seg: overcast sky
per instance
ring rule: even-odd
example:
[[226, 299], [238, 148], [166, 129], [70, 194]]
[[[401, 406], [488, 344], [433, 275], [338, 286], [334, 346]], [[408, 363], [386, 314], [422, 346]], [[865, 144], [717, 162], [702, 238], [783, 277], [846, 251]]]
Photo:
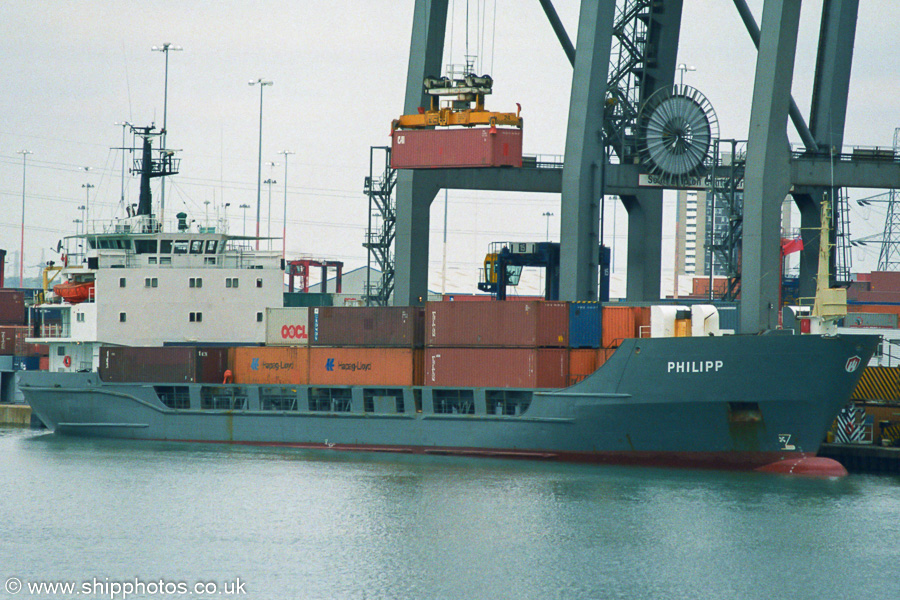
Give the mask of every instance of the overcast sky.
[[[165, 57], [150, 47], [168, 42], [184, 48], [169, 56], [168, 145], [182, 158], [181, 173], [167, 180], [167, 217], [183, 210], [198, 220], [227, 208], [232, 234], [243, 232], [241, 204], [248, 203], [247, 230], [251, 232], [256, 201], [259, 89], [246, 83], [259, 77], [275, 82], [263, 92], [263, 162], [278, 162], [276, 167], [263, 166], [263, 179], [272, 177], [272, 231], [280, 236], [285, 170], [282, 149], [297, 152], [288, 158], [288, 255], [344, 260], [349, 268], [365, 264], [363, 238], [368, 215], [362, 180], [369, 172], [369, 146], [388, 145], [391, 120], [401, 115], [414, 2], [390, 0], [313, 2], [297, 0], [163, 1], [90, 0], [0, 1], [0, 62], [3, 79], [0, 108], [0, 246], [15, 254], [19, 246], [23, 172], [21, 150], [28, 149], [26, 187], [26, 276], [36, 275], [38, 262], [55, 258], [50, 248], [73, 231], [89, 182], [92, 219], [120, 217], [122, 128], [113, 124], [126, 120], [137, 125], [162, 124]], [[479, 55], [478, 73], [491, 73], [496, 83], [487, 108], [507, 112], [522, 104], [525, 154], [563, 154], [571, 69], [536, 0], [470, 0], [468, 53]], [[697, 67], [684, 78], [709, 98], [719, 118], [721, 137], [746, 139], [756, 53], [730, 0], [686, 0], [678, 61]], [[891, 146], [894, 128], [900, 125], [900, 70], [893, 30], [900, 17], [900, 4], [887, 0], [862, 0], [860, 10], [845, 144]], [[548, 222], [541, 214], [550, 211], [550, 238], [559, 239], [559, 196], [450, 191], [447, 264], [456, 270], [455, 291], [475, 291], [476, 268], [492, 240], [543, 240]], [[792, 93], [804, 114], [808, 113], [821, 2], [806, 1]], [[453, 18], [443, 62], [462, 63], [466, 52], [466, 2], [451, 1]], [[855, 238], [881, 229], [884, 211], [854, 209], [851, 226]], [[617, 269], [624, 267], [624, 210], [616, 209], [615, 237], [610, 203], [606, 239], [616, 239]], [[440, 268], [443, 202], [434, 202], [431, 263]], [[556, 0], [557, 9], [574, 41], [579, 7], [577, 0]], [[138, 181], [126, 173], [127, 202], [137, 202]], [[872, 268], [878, 248], [853, 258], [860, 266]], [[262, 231], [266, 231], [268, 195], [264, 186]], [[759, 22], [763, 0], [749, 2]], [[671, 247], [671, 217], [663, 241]], [[18, 273], [18, 260], [11, 259], [7, 271]]]

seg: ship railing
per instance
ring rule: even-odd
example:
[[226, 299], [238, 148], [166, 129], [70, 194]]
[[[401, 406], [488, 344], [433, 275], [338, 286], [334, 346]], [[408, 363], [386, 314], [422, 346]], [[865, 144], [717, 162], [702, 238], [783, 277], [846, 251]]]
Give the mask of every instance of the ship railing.
[[66, 338], [70, 337], [70, 329], [68, 325], [62, 324], [42, 324], [39, 328], [39, 338], [53, 339], [60, 338]]

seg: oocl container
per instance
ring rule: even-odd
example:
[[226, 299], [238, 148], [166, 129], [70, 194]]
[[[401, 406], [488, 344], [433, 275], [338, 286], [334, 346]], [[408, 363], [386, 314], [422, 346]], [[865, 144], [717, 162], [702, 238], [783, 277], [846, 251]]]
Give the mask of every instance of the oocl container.
[[422, 323], [424, 311], [419, 307], [319, 307], [310, 309], [309, 320], [309, 329], [310, 345], [319, 346], [394, 347], [421, 347], [423, 343], [423, 330]]
[[311, 347], [309, 351], [309, 385], [362, 385], [385, 386], [408, 386], [420, 384], [416, 377], [422, 368], [417, 368], [416, 361], [422, 361], [422, 352], [409, 348], [395, 348]]
[[303, 307], [292, 307], [288, 308], [266, 308], [266, 344], [272, 346], [305, 346], [309, 344], [309, 308]]
[[513, 388], [561, 388], [568, 386], [568, 353], [567, 349], [542, 348], [441, 348], [431, 347], [425, 350], [425, 386]]
[[235, 384], [278, 384], [301, 385], [309, 383], [309, 349], [301, 347], [270, 347], [247, 346], [231, 348], [232, 356], [231, 368]]
[[543, 301], [511, 302], [427, 302], [425, 313], [425, 341], [427, 346], [442, 347], [564, 347], [568, 346], [569, 322], [569, 310], [566, 302], [547, 302]]
[[505, 166], [522, 167], [522, 129], [486, 128], [439, 128], [431, 130], [396, 130], [392, 132], [391, 168], [405, 168], [491, 167]]

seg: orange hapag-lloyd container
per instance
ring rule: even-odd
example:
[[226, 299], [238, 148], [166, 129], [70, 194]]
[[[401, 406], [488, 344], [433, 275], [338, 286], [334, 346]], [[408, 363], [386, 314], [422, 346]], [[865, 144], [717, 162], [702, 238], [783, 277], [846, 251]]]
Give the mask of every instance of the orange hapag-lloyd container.
[[511, 388], [562, 388], [568, 386], [568, 350], [559, 348], [441, 348], [431, 347], [425, 349], [425, 386]]
[[235, 384], [277, 384], [302, 385], [309, 383], [309, 349], [305, 347], [274, 346], [270, 347], [249, 346], [233, 347], [233, 358], [230, 362]]
[[407, 386], [416, 385], [416, 357], [421, 361], [422, 354], [411, 348], [316, 347], [310, 347], [309, 352], [309, 385], [360, 385], [383, 386]]

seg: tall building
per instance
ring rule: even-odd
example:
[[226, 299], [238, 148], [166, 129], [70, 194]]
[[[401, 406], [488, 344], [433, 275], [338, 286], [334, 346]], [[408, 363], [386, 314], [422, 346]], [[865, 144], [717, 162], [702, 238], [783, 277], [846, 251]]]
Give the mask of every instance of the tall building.
[[[678, 276], [709, 276], [710, 253], [707, 248], [707, 232], [710, 227], [708, 194], [704, 191], [690, 190], [680, 190], [677, 195], [676, 214], [676, 267]], [[717, 240], [721, 240], [727, 231], [728, 225], [727, 207], [723, 203], [715, 207], [714, 229]], [[782, 207], [782, 229], [784, 237], [791, 237], [795, 233], [791, 228], [791, 201], [789, 196]], [[714, 257], [713, 262], [714, 276], [719, 277], [727, 276], [723, 265]]]
[[[680, 190], [677, 197], [676, 246], [676, 267], [678, 275], [693, 276], [709, 276], [710, 254], [706, 247], [707, 235], [710, 225], [707, 195], [706, 191]], [[724, 234], [729, 223], [723, 207], [716, 206], [714, 230], [718, 237]], [[714, 276], [725, 276], [724, 267], [713, 260]]]

